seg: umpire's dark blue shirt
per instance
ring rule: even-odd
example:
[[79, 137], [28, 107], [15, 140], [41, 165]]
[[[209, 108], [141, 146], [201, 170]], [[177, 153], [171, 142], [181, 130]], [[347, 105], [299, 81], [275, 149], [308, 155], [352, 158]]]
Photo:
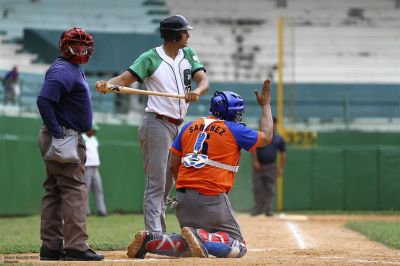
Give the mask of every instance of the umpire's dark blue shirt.
[[46, 73], [44, 82], [39, 93], [38, 102], [39, 111], [46, 126], [53, 135], [59, 137], [61, 132], [60, 126], [73, 129], [80, 132], [86, 132], [92, 127], [92, 105], [90, 95], [90, 89], [87, 83], [85, 75], [79, 65], [73, 64], [59, 56], [50, 67]]
[[277, 156], [278, 151], [285, 152], [286, 150], [286, 145], [284, 140], [281, 136], [274, 132], [273, 138], [271, 143], [265, 146], [261, 147], [259, 147], [256, 149], [258, 161], [259, 161], [261, 165], [269, 164], [274, 163], [276, 162]]

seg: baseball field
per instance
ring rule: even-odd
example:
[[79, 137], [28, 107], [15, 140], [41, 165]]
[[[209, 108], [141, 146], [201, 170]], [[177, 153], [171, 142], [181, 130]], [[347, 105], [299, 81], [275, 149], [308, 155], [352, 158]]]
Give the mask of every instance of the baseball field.
[[[43, 262], [39, 260], [38, 253], [20, 253], [24, 250], [30, 250], [40, 243], [37, 235], [38, 217], [24, 218], [14, 218], [13, 226], [20, 226], [21, 230], [14, 232], [15, 228], [6, 229], [8, 222], [4, 219], [0, 219], [2, 237], [0, 245], [0, 263], [7, 265], [11, 263], [34, 265], [174, 265], [400, 265], [400, 250], [386, 246], [395, 246], [399, 244], [400, 235], [399, 223], [400, 219], [399, 215], [365, 214], [326, 214], [320, 215], [312, 214], [308, 215], [298, 214], [279, 214], [270, 219], [264, 216], [251, 217], [247, 214], [238, 214], [238, 220], [247, 242], [248, 252], [242, 259], [224, 259], [210, 258], [206, 259], [192, 258], [172, 258], [148, 254], [144, 260], [129, 259], [126, 255], [126, 250], [123, 248], [134, 234], [140, 224], [141, 215], [113, 215], [106, 218], [90, 217], [88, 223], [90, 238], [89, 240], [96, 250], [110, 250], [101, 252], [107, 258], [102, 262]], [[367, 237], [378, 239], [380, 234], [374, 231], [369, 227], [362, 227], [369, 237], [348, 228], [351, 227], [358, 228], [358, 222], [370, 224], [375, 224], [380, 221], [387, 223], [386, 231], [382, 236], [388, 245], [373, 241]], [[27, 235], [27, 246], [21, 240], [11, 244], [17, 252], [13, 253], [4, 246], [5, 242], [21, 239], [32, 231], [31, 235]], [[178, 231], [173, 215], [169, 215], [169, 222], [171, 230]], [[28, 219], [25, 223], [22, 219]]]

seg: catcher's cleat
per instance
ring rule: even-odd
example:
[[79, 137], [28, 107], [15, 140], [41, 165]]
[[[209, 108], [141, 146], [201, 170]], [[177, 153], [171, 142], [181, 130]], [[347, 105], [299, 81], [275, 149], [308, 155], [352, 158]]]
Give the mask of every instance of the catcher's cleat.
[[150, 232], [143, 231], [139, 231], [135, 236], [135, 237], [132, 243], [129, 245], [127, 253], [128, 257], [133, 258], [137, 258], [144, 259], [145, 256], [147, 252], [145, 246], [145, 242], [146, 238], [149, 233]]
[[196, 232], [196, 229], [189, 227], [183, 227], [182, 230], [182, 235], [190, 249], [193, 258], [194, 257], [207, 258], [208, 254], [207, 250], [204, 246], [202, 241], [199, 237]]

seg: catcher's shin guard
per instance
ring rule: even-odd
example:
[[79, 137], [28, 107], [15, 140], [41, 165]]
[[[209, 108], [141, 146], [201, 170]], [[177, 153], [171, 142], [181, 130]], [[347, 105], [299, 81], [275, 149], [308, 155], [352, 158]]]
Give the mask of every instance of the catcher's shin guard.
[[128, 257], [133, 258], [144, 258], [147, 252], [162, 255], [180, 257], [184, 255], [189, 252], [185, 241], [182, 236], [175, 234], [169, 234], [163, 235], [159, 233], [153, 232], [141, 231], [136, 234], [134, 239], [132, 243], [128, 248]]
[[203, 229], [196, 229], [196, 233], [200, 238], [203, 242], [206, 249], [207, 249], [208, 253], [214, 256], [221, 258], [238, 258], [242, 257], [246, 254], [247, 250], [245, 244], [241, 242], [230, 237], [228, 233], [224, 232], [209, 233]]
[[145, 246], [147, 251], [154, 254], [170, 256], [179, 257], [185, 256], [189, 251], [186, 242], [182, 236], [173, 233], [169, 234], [161, 235], [157, 238], [147, 241]]

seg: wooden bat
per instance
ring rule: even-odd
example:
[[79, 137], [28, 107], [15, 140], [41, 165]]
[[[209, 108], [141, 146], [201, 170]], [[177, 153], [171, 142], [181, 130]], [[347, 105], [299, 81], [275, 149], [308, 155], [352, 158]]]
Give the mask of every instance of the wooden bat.
[[96, 91], [103, 93], [103, 94], [113, 92], [111, 93], [130, 94], [138, 94], [147, 95], [160, 96], [176, 98], [185, 99], [185, 95], [174, 94], [170, 93], [152, 91], [136, 89], [131, 88], [117, 85], [107, 84], [107, 87], [105, 88], [100, 89], [96, 87]]

